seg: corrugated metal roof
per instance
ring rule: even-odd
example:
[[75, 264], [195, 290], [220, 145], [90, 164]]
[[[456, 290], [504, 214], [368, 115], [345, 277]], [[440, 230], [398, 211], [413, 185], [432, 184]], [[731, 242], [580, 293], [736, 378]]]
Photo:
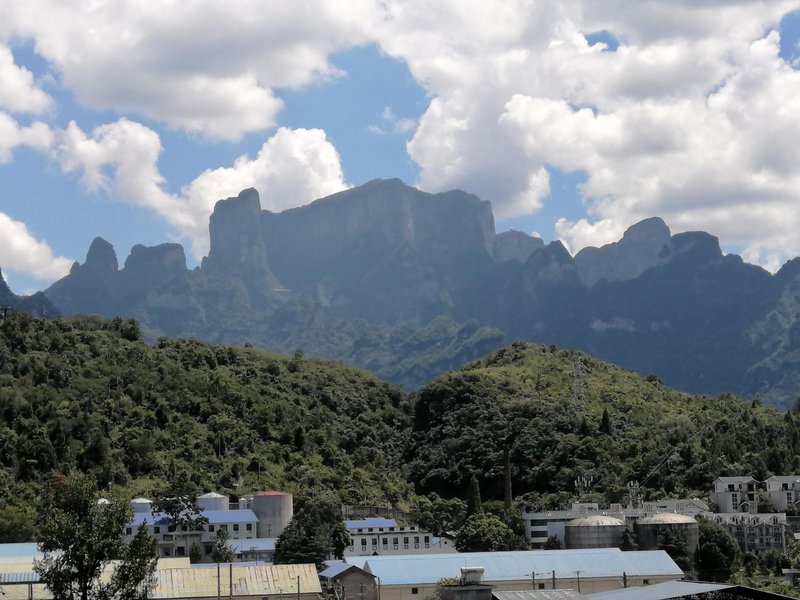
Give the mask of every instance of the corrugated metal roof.
[[33, 571], [25, 571], [23, 572], [16, 572], [0, 573], [0, 584], [32, 583], [36, 583], [39, 582], [39, 574]]
[[557, 578], [573, 578], [578, 570], [582, 578], [621, 577], [624, 571], [629, 577], [652, 576], [669, 576], [678, 579], [684, 574], [665, 551], [639, 551], [623, 552], [616, 548], [598, 549], [500, 552], [352, 557], [344, 557], [349, 564], [354, 564], [379, 576], [383, 585], [424, 584], [434, 584], [442, 578], [459, 576], [461, 566], [484, 567], [484, 581], [489, 582], [512, 581], [530, 579], [531, 572], [551, 574], [555, 570]]
[[640, 587], [634, 587], [587, 595], [592, 600], [666, 600], [727, 589], [737, 587], [729, 584], [714, 584], [679, 581], [675, 581]]
[[379, 528], [398, 527], [397, 522], [393, 519], [373, 517], [369, 518], [353, 520], [346, 520], [345, 523], [347, 529], [369, 528]]
[[334, 577], [342, 573], [348, 569], [353, 568], [359, 568], [354, 565], [352, 565], [342, 561], [330, 561], [327, 564], [327, 568], [320, 573], [320, 577], [330, 578]]
[[[313, 564], [291, 565], [264, 565], [240, 567], [234, 563], [231, 568], [226, 565], [222, 567], [219, 582], [222, 596], [227, 597], [232, 593], [229, 584], [232, 577], [233, 584], [232, 595], [237, 596], [260, 596], [297, 593], [299, 584], [301, 594], [311, 594], [322, 593], [316, 569]], [[156, 585], [150, 598], [159, 599], [216, 597], [218, 581], [216, 569], [201, 568], [163, 570], [158, 572]]]
[[[234, 510], [205, 510], [201, 511], [201, 515], [207, 519], [209, 524], [236, 523], [258, 523], [258, 518], [251, 509], [238, 509]], [[149, 525], [169, 525], [172, 521], [171, 517], [163, 513], [152, 514], [147, 512], [136, 513], [128, 526], [136, 528], [143, 522]]]
[[512, 591], [501, 591], [493, 592], [493, 597], [497, 600], [582, 600], [588, 597], [581, 594], [574, 590], [569, 589], [557, 590], [534, 590]]

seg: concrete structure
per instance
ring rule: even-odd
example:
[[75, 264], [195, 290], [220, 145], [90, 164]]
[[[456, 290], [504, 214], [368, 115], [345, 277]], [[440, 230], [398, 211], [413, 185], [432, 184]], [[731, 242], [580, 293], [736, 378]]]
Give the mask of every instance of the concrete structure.
[[345, 562], [355, 565], [376, 576], [380, 582], [380, 600], [422, 600], [433, 594], [440, 579], [459, 577], [462, 567], [484, 567], [484, 583], [492, 585], [495, 591], [511, 591], [525, 589], [575, 589], [584, 594], [621, 588], [625, 579], [629, 586], [639, 586], [680, 579], [684, 574], [664, 551], [623, 552], [618, 549], [604, 549], [468, 553], [422, 555], [359, 557], [345, 557]]
[[693, 516], [709, 511], [709, 506], [701, 500], [695, 498], [691, 499], [669, 499], [645, 501], [636, 507], [624, 507], [620, 504], [612, 504], [606, 508], [602, 508], [596, 503], [574, 503], [569, 510], [558, 510], [522, 514], [526, 530], [526, 535], [534, 549], [543, 547], [548, 537], [552, 536], [558, 538], [562, 545], [566, 545], [566, 524], [577, 518], [593, 515], [602, 515], [609, 516], [624, 522], [635, 521], [643, 516], [665, 512], [682, 514]]
[[288, 493], [273, 491], [255, 493], [248, 501], [248, 506], [258, 517], [258, 527], [259, 537], [266, 538], [278, 538], [293, 517], [293, 495]]
[[750, 476], [739, 476], [737, 477], [718, 477], [713, 484], [713, 489], [709, 496], [711, 501], [717, 505], [717, 512], [724, 513], [749, 513], [754, 514], [758, 512], [758, 500], [759, 482]]
[[775, 600], [789, 598], [784, 595], [737, 585], [680, 581], [674, 581], [660, 584], [652, 585], [642, 589], [631, 588], [587, 595], [590, 600], [668, 600], [673, 599], [712, 600], [720, 598], [733, 599], [751, 599]]
[[442, 553], [457, 552], [452, 542], [447, 538], [435, 536], [429, 532], [423, 531], [414, 525], [402, 525], [393, 519], [373, 518], [346, 520], [345, 525], [350, 535], [352, 545], [345, 549], [345, 556], [364, 556], [394, 554], [399, 555], [429, 553]]
[[767, 550], [776, 550], [785, 552], [789, 535], [785, 513], [704, 513], [702, 516], [725, 526], [739, 544], [742, 551], [756, 553]]
[[639, 518], [635, 525], [638, 547], [641, 550], [659, 549], [660, 538], [667, 533], [680, 536], [685, 540], [686, 555], [691, 562], [699, 542], [699, 530], [697, 520], [691, 516], [672, 513], [659, 513]]
[[765, 480], [766, 494], [774, 510], [781, 512], [787, 512], [787, 510], [794, 510], [800, 507], [800, 476], [796, 475], [789, 475], [785, 476], [772, 476]]
[[624, 521], [607, 515], [589, 515], [572, 520], [566, 524], [565, 531], [566, 548], [571, 549], [606, 548], [616, 548], [621, 545], [625, 527]]

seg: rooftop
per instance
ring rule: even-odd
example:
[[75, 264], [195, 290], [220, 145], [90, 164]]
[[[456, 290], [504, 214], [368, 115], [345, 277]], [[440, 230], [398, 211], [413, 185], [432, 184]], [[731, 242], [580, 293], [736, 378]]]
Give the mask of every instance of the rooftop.
[[381, 528], [398, 527], [397, 522], [393, 519], [374, 517], [351, 520], [345, 520], [345, 525], [347, 529], [372, 528]]
[[347, 563], [359, 566], [379, 577], [383, 585], [434, 584], [444, 577], [457, 577], [462, 567], [483, 567], [485, 582], [520, 581], [530, 581], [532, 571], [549, 577], [554, 570], [557, 578], [572, 578], [577, 570], [586, 578], [621, 577], [624, 571], [630, 577], [649, 576], [669, 576], [677, 579], [683, 576], [683, 572], [664, 551], [639, 551], [623, 552], [616, 548], [570, 550], [462, 553], [456, 554], [392, 555], [361, 557], [344, 557]]

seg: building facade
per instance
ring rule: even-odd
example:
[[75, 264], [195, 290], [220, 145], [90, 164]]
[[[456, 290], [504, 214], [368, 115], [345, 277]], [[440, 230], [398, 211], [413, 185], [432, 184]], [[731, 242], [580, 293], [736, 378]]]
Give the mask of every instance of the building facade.
[[351, 539], [351, 545], [345, 549], [345, 556], [366, 556], [390, 554], [398, 554], [450, 553], [456, 551], [452, 541], [447, 538], [435, 536], [432, 533], [420, 530], [416, 525], [403, 525], [392, 519], [373, 517], [369, 518], [345, 520], [345, 524]]
[[795, 511], [800, 505], [800, 476], [794, 475], [789, 475], [785, 476], [772, 476], [765, 480], [765, 492], [774, 510], [780, 512]]
[[747, 476], [740, 476], [736, 477], [718, 477], [713, 484], [713, 489], [709, 496], [711, 501], [718, 507], [715, 512], [724, 513], [745, 513], [756, 514], [758, 510], [758, 502], [759, 482], [754, 478]]

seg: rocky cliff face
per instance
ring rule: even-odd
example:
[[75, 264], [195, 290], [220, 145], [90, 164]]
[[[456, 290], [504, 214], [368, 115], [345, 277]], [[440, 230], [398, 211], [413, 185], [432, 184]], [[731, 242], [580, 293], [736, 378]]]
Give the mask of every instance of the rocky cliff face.
[[100, 237], [92, 243], [84, 263], [46, 291], [64, 314], [88, 313], [139, 318], [148, 333], [197, 337], [216, 342], [245, 343], [286, 351], [302, 347], [305, 353], [350, 360], [407, 384], [422, 383], [445, 365], [453, 365], [506, 340], [519, 339], [578, 348], [645, 374], [656, 374], [667, 384], [690, 391], [759, 393], [776, 403], [794, 401], [800, 349], [800, 260], [788, 264], [776, 276], [721, 251], [716, 237], [700, 231], [671, 235], [661, 218], [648, 219], [629, 228], [619, 242], [582, 251], [572, 258], [560, 242], [548, 244], [519, 232], [495, 233], [490, 204], [460, 190], [430, 195], [395, 180], [378, 180], [282, 213], [263, 212], [255, 189], [218, 202], [210, 222], [211, 248], [200, 269], [187, 270], [183, 250], [178, 244], [134, 248], [120, 271], [114, 249]]
[[650, 218], [635, 224], [625, 231], [622, 239], [599, 248], [593, 247], [584, 248], [576, 254], [575, 261], [581, 281], [589, 288], [601, 281], [623, 281], [636, 278], [647, 270], [668, 261], [672, 254], [670, 231], [661, 218]]
[[41, 291], [29, 296], [18, 296], [9, 289], [0, 269], [0, 306], [7, 307], [11, 310], [24, 312], [37, 317], [41, 317], [54, 318], [60, 316], [60, 313], [47, 297]]

